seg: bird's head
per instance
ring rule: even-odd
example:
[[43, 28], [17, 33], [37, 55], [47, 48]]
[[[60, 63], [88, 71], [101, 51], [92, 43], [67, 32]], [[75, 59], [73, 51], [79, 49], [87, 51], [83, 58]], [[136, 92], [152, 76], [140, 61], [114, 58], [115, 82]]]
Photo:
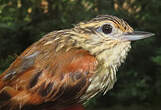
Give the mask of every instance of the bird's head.
[[93, 35], [95, 34], [105, 40], [110, 40], [125, 41], [133, 41], [143, 39], [155, 35], [152, 33], [140, 31], [134, 31], [132, 27], [129, 26], [127, 22], [122, 19], [117, 18], [119, 17], [108, 15], [101, 15], [103, 16], [98, 16], [95, 18], [87, 22], [83, 22], [77, 25], [76, 24], [76, 28], [79, 28], [82, 32], [86, 34], [90, 34], [91, 35], [87, 35], [86, 38], [92, 39]]
[[[133, 41], [146, 38], [155, 35], [152, 33], [140, 31], [134, 31], [132, 27], [129, 26], [127, 22], [122, 19], [117, 18], [119, 17], [108, 15], [101, 15], [87, 22], [83, 22], [76, 25], [74, 29], [79, 33], [79, 37], [76, 37], [86, 43], [87, 48], [98, 46], [102, 44], [103, 44], [103, 47], [108, 48], [106, 47], [110, 48], [115, 46], [118, 44], [129, 43], [132, 41]], [[100, 49], [101, 50], [105, 48]]]
[[127, 53], [129, 50], [131, 46], [130, 44], [132, 40], [133, 41], [146, 38], [155, 35], [152, 33], [140, 31], [134, 31], [132, 27], [129, 26], [127, 22], [122, 19], [120, 19], [117, 17], [109, 15], [101, 15], [103, 16], [99, 16], [87, 22], [84, 22], [80, 23], [73, 28], [77, 34], [77, 36], [74, 36], [74, 40], [75, 38], [80, 44], [80, 46], [89, 51], [90, 51], [91, 54], [96, 55], [97, 59], [101, 60], [102, 61], [108, 62], [107, 66], [111, 65], [115, 65], [119, 66], [121, 62], [123, 62], [126, 57]]

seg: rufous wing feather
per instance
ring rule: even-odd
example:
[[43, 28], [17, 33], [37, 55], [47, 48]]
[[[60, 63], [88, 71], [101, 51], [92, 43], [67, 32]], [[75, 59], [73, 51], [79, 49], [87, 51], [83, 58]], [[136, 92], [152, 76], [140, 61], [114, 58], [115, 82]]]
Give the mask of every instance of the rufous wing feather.
[[41, 42], [34, 44], [22, 53], [0, 77], [0, 108], [3, 108], [11, 110], [33, 108], [38, 108], [42, 109], [48, 107], [49, 109], [56, 108], [62, 108], [75, 103], [79, 102], [80, 98], [86, 91], [86, 90], [90, 84], [89, 80], [92, 76], [96, 68], [97, 64], [96, 58], [87, 51], [79, 48], [73, 48], [67, 51], [63, 49], [59, 50], [60, 51], [55, 51], [55, 44], [43, 47], [41, 47]]

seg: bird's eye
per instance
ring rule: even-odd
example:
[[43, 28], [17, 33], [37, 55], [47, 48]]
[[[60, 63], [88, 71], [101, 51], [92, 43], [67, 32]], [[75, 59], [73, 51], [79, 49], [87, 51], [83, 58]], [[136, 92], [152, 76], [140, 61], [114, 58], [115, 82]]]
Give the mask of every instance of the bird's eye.
[[110, 24], [106, 24], [102, 26], [102, 32], [106, 34], [110, 34], [112, 31], [112, 26]]

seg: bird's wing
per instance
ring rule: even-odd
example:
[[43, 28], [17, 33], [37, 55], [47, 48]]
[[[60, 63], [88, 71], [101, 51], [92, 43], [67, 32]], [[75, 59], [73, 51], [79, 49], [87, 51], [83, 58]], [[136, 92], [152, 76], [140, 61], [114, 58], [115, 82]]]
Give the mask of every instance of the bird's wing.
[[1, 108], [6, 106], [10, 109], [14, 109], [17, 107], [22, 108], [26, 105], [37, 105], [41, 104], [42, 105], [49, 102], [56, 105], [62, 105], [71, 104], [77, 102], [82, 95], [84, 94], [90, 83], [89, 80], [97, 66], [97, 62], [95, 57], [89, 54], [89, 52], [80, 48], [72, 48], [67, 51], [63, 48], [56, 52], [56, 43], [49, 43], [51, 42], [42, 43], [46, 40], [41, 40], [34, 44], [23, 52], [10, 66], [0, 77], [0, 104]]

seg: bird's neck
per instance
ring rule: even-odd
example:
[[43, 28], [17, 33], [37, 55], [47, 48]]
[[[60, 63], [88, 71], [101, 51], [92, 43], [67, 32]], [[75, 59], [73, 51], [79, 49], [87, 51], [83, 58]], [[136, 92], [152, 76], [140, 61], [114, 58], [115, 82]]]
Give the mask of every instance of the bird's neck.
[[[91, 79], [91, 84], [87, 90], [87, 95], [85, 96], [90, 98], [89, 99], [93, 97], [98, 93], [102, 91], [105, 93], [109, 90], [113, 88], [113, 86], [116, 81], [116, 72], [118, 68], [124, 61], [127, 55], [127, 54], [131, 47], [130, 42], [121, 42], [110, 48], [106, 48], [106, 46], [102, 46], [105, 48], [101, 48], [101, 46], [100, 45], [100, 49], [96, 49], [100, 51], [99, 52], [94, 50], [96, 50], [95, 48], [88, 50], [95, 55], [97, 59], [99, 64], [96, 71], [95, 76], [94, 75]], [[90, 91], [94, 91], [93, 93]]]
[[116, 78], [116, 73], [121, 64], [122, 63], [124, 62], [129, 50], [130, 50], [131, 47], [130, 42], [120, 42], [120, 43], [114, 46], [113, 48], [107, 49], [102, 52], [96, 56], [98, 60], [99, 63], [100, 61], [100, 66], [97, 71], [99, 71], [99, 73], [98, 73], [102, 80], [101, 83], [102, 87], [101, 88], [106, 91], [104, 91], [105, 93], [109, 90], [113, 88], [113, 86], [117, 79]]

